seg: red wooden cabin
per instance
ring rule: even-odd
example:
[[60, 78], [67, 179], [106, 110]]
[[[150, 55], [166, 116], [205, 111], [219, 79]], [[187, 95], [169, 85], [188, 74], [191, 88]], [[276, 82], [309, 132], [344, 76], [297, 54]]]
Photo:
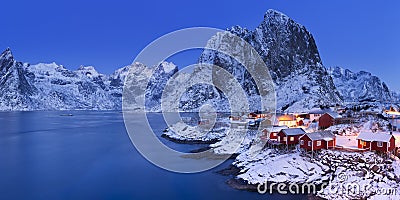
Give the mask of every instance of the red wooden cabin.
[[395, 138], [392, 134], [386, 133], [381, 133], [365, 132], [361, 132], [357, 138], [358, 142], [358, 148], [363, 149], [368, 149], [372, 151], [385, 152], [392, 152], [395, 148]]
[[300, 136], [304, 135], [306, 132], [301, 128], [291, 128], [287, 129], [282, 129], [278, 134], [278, 142], [283, 143], [281, 144], [291, 145], [298, 144]]
[[300, 137], [300, 147], [304, 149], [309, 151], [313, 151], [323, 149], [327, 149], [334, 148], [336, 145], [336, 136], [330, 131], [321, 131], [319, 132], [307, 133]]
[[338, 114], [333, 112], [329, 112], [324, 114], [319, 118], [319, 128], [321, 129], [325, 129], [330, 127], [336, 124], [336, 120], [342, 117]]
[[264, 128], [262, 131], [264, 135], [265, 137], [266, 135], [266, 138], [273, 140], [277, 140], [278, 136], [278, 134], [282, 129], [286, 129], [289, 127], [285, 126], [272, 126], [270, 127]]

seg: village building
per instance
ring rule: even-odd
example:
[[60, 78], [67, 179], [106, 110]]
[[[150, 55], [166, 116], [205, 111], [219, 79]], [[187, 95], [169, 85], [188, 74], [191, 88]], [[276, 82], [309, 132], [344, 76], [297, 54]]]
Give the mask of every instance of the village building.
[[299, 138], [306, 133], [302, 128], [290, 128], [288, 129], [283, 129], [279, 132], [277, 136], [278, 136], [277, 139], [279, 143], [289, 145], [295, 145], [299, 143]]
[[323, 149], [330, 149], [335, 147], [336, 145], [336, 136], [330, 131], [319, 131], [321, 132], [317, 132], [307, 133], [305, 134], [299, 138], [300, 142], [300, 148], [304, 149], [307, 151], [313, 151]]
[[264, 128], [262, 131], [263, 134], [266, 138], [267, 139], [273, 140], [277, 140], [278, 136], [278, 134], [281, 130], [289, 128], [286, 126], [269, 126], [271, 127]]
[[327, 112], [320, 117], [318, 121], [320, 130], [321, 129], [326, 129], [337, 124], [338, 124], [339, 119], [343, 118], [337, 113], [333, 112]]
[[277, 118], [277, 125], [279, 126], [296, 127], [298, 123], [297, 124], [297, 120], [295, 116], [293, 115], [282, 115], [278, 117]]
[[358, 142], [358, 148], [363, 149], [369, 149], [370, 151], [385, 152], [391, 152], [395, 150], [395, 138], [392, 134], [388, 133], [361, 132], [357, 138]]
[[262, 128], [266, 128], [272, 126], [272, 122], [271, 119], [262, 119], [259, 123], [259, 127]]
[[309, 111], [309, 118], [311, 122], [317, 122], [322, 115], [326, 113], [332, 111], [330, 110], [324, 109], [324, 110], [317, 108], [315, 109], [313, 109]]
[[229, 122], [231, 123], [231, 128], [236, 129], [246, 129], [248, 127], [248, 123], [246, 121], [242, 121], [238, 120], [240, 121], [233, 121]]
[[238, 116], [231, 116], [229, 117], [230, 121], [231, 128], [238, 129], [246, 129], [248, 126], [248, 121], [246, 116], [242, 117]]
[[257, 119], [262, 118], [266, 118], [267, 114], [259, 112], [253, 112], [255, 113], [250, 113], [248, 114], [248, 118]]

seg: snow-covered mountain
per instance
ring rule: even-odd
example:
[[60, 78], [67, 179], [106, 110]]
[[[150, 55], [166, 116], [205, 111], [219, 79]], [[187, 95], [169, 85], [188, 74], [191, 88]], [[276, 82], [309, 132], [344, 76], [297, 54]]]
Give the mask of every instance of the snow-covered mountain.
[[[250, 30], [237, 26], [227, 29], [231, 33], [238, 36], [249, 43], [261, 57], [268, 69], [275, 87], [277, 108], [278, 112], [291, 112], [304, 111], [321, 106], [330, 106], [351, 101], [378, 101], [382, 102], [400, 98], [400, 94], [390, 91], [387, 86], [376, 77], [367, 72], [361, 72], [355, 73], [338, 67], [328, 70], [323, 65], [316, 44], [312, 35], [305, 27], [279, 12], [274, 10], [269, 10], [264, 14], [264, 19], [255, 30]], [[151, 78], [144, 93], [146, 99], [145, 104], [148, 111], [160, 111], [162, 91], [167, 82], [179, 69], [172, 63], [162, 62], [154, 68], [137, 63], [118, 69], [111, 76], [98, 73], [93, 66], [81, 66], [78, 70], [72, 71], [54, 63], [32, 65], [16, 61], [9, 48], [0, 55], [0, 110], [56, 110], [79, 109], [102, 110], [120, 110], [122, 106], [122, 98], [124, 83], [129, 72], [146, 76], [151, 76], [151, 71], [155, 71]], [[179, 109], [188, 111], [196, 110], [205, 104], [211, 104], [219, 111], [229, 111], [230, 107], [227, 97], [233, 94], [239, 94], [239, 89], [244, 91], [252, 110], [260, 109], [259, 100], [259, 92], [252, 76], [238, 61], [224, 54], [205, 48], [199, 59], [199, 63], [207, 63], [221, 67], [233, 75], [242, 88], [230, 91], [232, 94], [224, 94], [218, 89], [208, 84], [190, 84], [213, 80], [214, 69], [209, 66], [205, 65], [191, 73], [184, 73], [170, 83], [186, 89], [182, 96], [178, 90], [167, 91], [167, 101], [164, 105], [174, 104], [179, 101]], [[217, 49], [230, 49], [234, 56], [244, 58], [249, 57], [249, 51], [243, 51], [241, 42], [225, 42], [217, 36], [211, 38], [207, 45], [213, 45]], [[138, 76], [132, 79], [127, 83], [132, 87], [139, 86], [147, 78]], [[139, 106], [133, 97], [129, 103], [133, 107]], [[231, 101], [242, 101], [242, 98], [230, 98]], [[209, 76], [204, 76], [204, 71], [210, 71]]]
[[[14, 59], [10, 49], [6, 49], [0, 56], [0, 110], [77, 110], [120, 110], [122, 103], [122, 96], [123, 84], [130, 68], [137, 70], [147, 68], [138, 63], [135, 63], [117, 70], [110, 76], [98, 73], [93, 66], [81, 66], [77, 71], [72, 71], [54, 63], [47, 64], [41, 63], [34, 65], [19, 62]], [[149, 95], [157, 96], [159, 92], [153, 88], [162, 83], [167, 81], [171, 75], [177, 71], [177, 67], [170, 63], [162, 62], [156, 68], [155, 78], [149, 82]], [[156, 110], [159, 108], [153, 108], [159, 101], [159, 99], [149, 99], [145, 102], [149, 110]], [[165, 73], [164, 68], [169, 72]]]
[[33, 99], [29, 98], [29, 96], [33, 96], [38, 93], [38, 89], [30, 84], [28, 80], [35, 75], [26, 71], [26, 65], [20, 62], [15, 61], [11, 52], [10, 49], [6, 49], [0, 56], [0, 106], [1, 110], [26, 110], [31, 108], [30, 106], [36, 103]]
[[331, 76], [338, 91], [345, 102], [391, 102], [396, 99], [396, 93], [390, 91], [387, 85], [383, 82], [377, 77], [368, 72], [362, 71], [356, 73], [344, 68], [338, 67], [331, 67], [328, 71]]
[[[275, 85], [277, 104], [277, 110], [286, 112], [295, 111], [302, 111], [323, 105], [334, 105], [342, 102], [331, 78], [323, 65], [315, 42], [313, 36], [309, 33], [305, 27], [299, 24], [280, 12], [268, 9], [261, 24], [253, 31], [237, 26], [227, 29], [232, 33], [242, 38], [254, 47], [268, 67]], [[209, 63], [216, 65], [225, 69], [234, 75], [238, 80], [248, 95], [258, 94], [255, 84], [249, 73], [235, 60], [223, 54], [210, 50], [205, 50], [200, 57], [200, 62]], [[231, 44], [224, 44], [230, 46], [231, 50], [237, 48]], [[249, 52], [239, 51], [235, 54], [245, 54]], [[197, 96], [201, 95], [206, 96], [207, 92], [202, 94], [197, 92]], [[223, 43], [219, 48], [225, 48]], [[195, 107], [198, 105], [192, 105], [188, 107]]]
[[391, 93], [392, 99], [394, 102], [399, 103], [400, 101], [400, 92], [396, 91], [392, 91]]

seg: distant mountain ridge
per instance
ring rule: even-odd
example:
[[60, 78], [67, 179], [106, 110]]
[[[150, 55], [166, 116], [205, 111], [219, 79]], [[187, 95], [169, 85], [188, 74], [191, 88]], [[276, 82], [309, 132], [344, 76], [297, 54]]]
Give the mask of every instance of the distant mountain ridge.
[[[255, 30], [248, 30], [237, 25], [226, 30], [248, 42], [259, 54], [267, 66], [275, 86], [278, 112], [303, 112], [319, 106], [332, 106], [349, 102], [384, 102], [400, 100], [400, 93], [391, 91], [379, 78], [367, 72], [354, 72], [338, 67], [328, 69], [324, 67], [312, 34], [303, 26], [277, 10], [268, 10], [265, 14], [263, 20]], [[148, 111], [161, 111], [161, 97], [165, 84], [179, 69], [173, 63], [163, 62], [156, 66], [146, 66], [140, 63], [135, 63], [118, 69], [110, 75], [99, 74], [93, 66], [82, 66], [74, 72], [54, 63], [47, 64], [41, 63], [33, 65], [16, 61], [8, 47], [0, 56], [0, 110], [115, 110], [121, 110], [124, 83], [129, 71], [146, 76], [151, 76], [151, 67], [155, 67], [155, 72], [151, 78], [144, 94], [137, 94], [146, 96], [145, 106]], [[168, 104], [179, 101], [179, 105], [182, 110], [191, 111], [198, 109], [204, 104], [209, 103], [216, 107], [218, 111], [229, 111], [229, 104], [224, 94], [216, 88], [209, 85], [197, 84], [190, 87], [183, 96], [176, 96], [176, 91], [166, 92], [170, 96]], [[249, 73], [234, 59], [218, 52], [207, 49], [201, 55], [198, 62], [213, 64], [221, 67], [229, 72], [236, 78], [252, 104], [251, 109], [259, 109], [257, 102], [258, 91], [254, 81]], [[195, 70], [192, 74], [185, 74], [172, 84], [183, 86], [189, 82], [195, 82], [207, 77], [197, 77]], [[245, 57], [246, 52], [242, 52], [237, 44], [228, 44], [221, 41], [214, 41], [217, 48], [227, 48], [235, 50], [234, 54]], [[132, 85], [144, 84], [145, 77], [137, 77], [127, 84]], [[137, 107], [142, 105], [131, 104]]]
[[[102, 110], [122, 110], [122, 94], [125, 78], [130, 68], [135, 68], [135, 70], [147, 70], [148, 68], [143, 66], [139, 63], [135, 63], [117, 70], [112, 74], [108, 76], [97, 72], [93, 66], [82, 66], [75, 71], [68, 70], [61, 65], [54, 63], [45, 64], [41, 63], [34, 65], [19, 62], [15, 60], [9, 48], [0, 55], [0, 110]], [[178, 70], [176, 66], [169, 63], [163, 62], [156, 67], [160, 77], [165, 77], [164, 82]], [[159, 100], [150, 99], [146, 103], [149, 110], [159, 110], [150, 106], [156, 105]], [[162, 79], [154, 79], [153, 82], [161, 83]], [[150, 94], [158, 95], [159, 91], [152, 91]], [[164, 70], [164, 66], [168, 68], [169, 76]], [[156, 103], [151, 102], [154, 100]]]
[[377, 76], [375, 76], [368, 72], [363, 71], [357, 72], [353, 72], [348, 69], [336, 66], [328, 69], [328, 71], [333, 80], [335, 85], [339, 92], [342, 98], [346, 102], [397, 102], [396, 99], [398, 97], [395, 92], [391, 91], [388, 87], [385, 82], [381, 81]]

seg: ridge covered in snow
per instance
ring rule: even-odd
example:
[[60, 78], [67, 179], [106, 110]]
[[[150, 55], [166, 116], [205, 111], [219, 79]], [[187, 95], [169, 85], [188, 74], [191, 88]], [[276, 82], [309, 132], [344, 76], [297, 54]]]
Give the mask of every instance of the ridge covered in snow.
[[363, 71], [357, 72], [353, 72], [347, 69], [340, 67], [330, 67], [328, 71], [333, 80], [335, 85], [344, 101], [347, 102], [390, 102], [395, 101], [397, 102], [395, 93], [393, 93], [389, 90], [388, 86], [377, 77], [368, 72]]
[[[349, 102], [384, 102], [400, 100], [400, 93], [393, 92], [377, 77], [367, 72], [360, 72], [356, 73], [337, 67], [327, 70], [323, 65], [313, 36], [304, 26], [296, 22], [286, 15], [276, 10], [268, 10], [259, 26], [253, 30], [235, 26], [227, 30], [250, 44], [260, 56], [266, 65], [271, 76], [276, 94], [276, 106], [278, 112], [300, 112], [322, 106], [332, 106]], [[125, 79], [130, 71], [136, 74], [150, 75], [150, 69], [154, 69], [155, 73], [150, 79], [145, 93], [146, 99], [146, 110], [160, 112], [162, 92], [168, 81], [179, 69], [173, 64], [165, 62], [159, 63], [156, 68], [137, 63], [118, 69], [111, 75], [100, 74], [93, 66], [81, 66], [75, 72], [55, 63], [30, 65], [16, 61], [8, 47], [0, 56], [0, 110], [54, 110], [77, 109], [108, 110], [121, 110], [122, 92]], [[168, 100], [167, 105], [179, 102], [179, 109], [187, 111], [194, 111], [206, 104], [212, 104], [217, 111], [229, 111], [231, 105], [227, 98], [230, 94], [226, 94], [211, 85], [203, 84], [190, 84], [212, 79], [195, 70], [190, 74], [183, 74], [171, 83], [187, 89], [182, 95], [176, 91], [167, 91]], [[205, 48], [199, 59], [199, 63], [213, 64], [226, 70], [235, 77], [241, 88], [233, 89], [232, 94], [238, 94], [244, 90], [251, 110], [259, 110], [260, 95], [254, 79], [246, 69], [235, 59], [222, 53]], [[207, 45], [213, 45], [218, 49], [229, 49], [233, 55], [243, 58], [249, 57], [248, 52], [243, 51], [241, 44], [225, 42], [217, 36], [211, 38]], [[128, 84], [140, 84], [141, 77], [138, 77]], [[213, 68], [205, 66], [201, 69], [214, 73]], [[244, 99], [230, 98], [231, 101], [241, 101]]]
[[[117, 70], [111, 75], [105, 75], [100, 73], [92, 66], [81, 66], [75, 71], [69, 70], [55, 63], [41, 63], [33, 65], [16, 61], [13, 56], [9, 47], [0, 56], [0, 110], [121, 110], [122, 100], [122, 93], [124, 82], [129, 70], [133, 67], [133, 71], [149, 70], [151, 69], [139, 63], [135, 63]], [[156, 68], [155, 78], [149, 82], [148, 91], [149, 96], [157, 96], [160, 91], [152, 89], [159, 84], [166, 82], [172, 74], [177, 71], [177, 67], [171, 63], [162, 62]], [[147, 108], [150, 110], [158, 110], [159, 108], [152, 108], [158, 104], [159, 99], [146, 99]], [[156, 100], [156, 103], [151, 102]]]

